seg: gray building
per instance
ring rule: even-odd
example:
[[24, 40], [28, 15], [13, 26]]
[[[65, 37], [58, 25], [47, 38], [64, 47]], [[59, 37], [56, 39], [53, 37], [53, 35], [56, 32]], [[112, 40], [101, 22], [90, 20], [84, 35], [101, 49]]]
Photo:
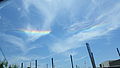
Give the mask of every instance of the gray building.
[[106, 67], [106, 68], [119, 67], [120, 68], [120, 59], [116, 60], [112, 60], [106, 61], [100, 64], [100, 67], [102, 68]]

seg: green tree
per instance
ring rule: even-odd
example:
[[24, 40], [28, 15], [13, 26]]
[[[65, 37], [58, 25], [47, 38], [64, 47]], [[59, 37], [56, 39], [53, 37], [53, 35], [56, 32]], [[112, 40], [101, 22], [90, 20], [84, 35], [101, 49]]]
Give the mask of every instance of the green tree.
[[8, 62], [6, 61], [0, 61], [0, 68], [7, 68], [8, 64]]

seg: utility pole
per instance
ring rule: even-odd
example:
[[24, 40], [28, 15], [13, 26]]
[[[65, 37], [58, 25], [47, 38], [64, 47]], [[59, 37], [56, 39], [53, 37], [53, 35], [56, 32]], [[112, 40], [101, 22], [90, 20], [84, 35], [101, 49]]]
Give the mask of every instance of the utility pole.
[[118, 48], [116, 48], [119, 56], [120, 58], [120, 53]]
[[35, 68], [37, 68], [37, 60], [35, 60]]
[[23, 68], [23, 63], [21, 63], [21, 68]]
[[52, 62], [52, 68], [55, 68], [53, 58], [51, 58]]
[[91, 51], [90, 47], [88, 43], [86, 43], [86, 45], [90, 58], [93, 68], [96, 68], [94, 57], [92, 52]]
[[72, 68], [74, 68], [73, 61], [72, 55], [70, 55], [71, 63]]

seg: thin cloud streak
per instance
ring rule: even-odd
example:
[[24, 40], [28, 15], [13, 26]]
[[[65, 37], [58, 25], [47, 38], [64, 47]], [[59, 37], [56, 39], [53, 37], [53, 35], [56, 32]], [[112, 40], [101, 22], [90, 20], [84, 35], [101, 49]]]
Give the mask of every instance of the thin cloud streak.
[[0, 33], [0, 37], [4, 40], [7, 41], [7, 42], [19, 47], [23, 52], [25, 51], [25, 47], [24, 42], [21, 38], [15, 36], [2, 33]]
[[0, 38], [4, 40], [5, 42], [6, 40], [6, 43], [14, 45], [12, 46], [17, 46], [17, 48], [19, 48], [23, 53], [23, 54], [27, 53], [31, 50], [35, 49], [36, 47], [35, 46], [29, 47], [26, 46], [27, 43], [21, 38], [16, 36], [3, 33], [0, 33]]

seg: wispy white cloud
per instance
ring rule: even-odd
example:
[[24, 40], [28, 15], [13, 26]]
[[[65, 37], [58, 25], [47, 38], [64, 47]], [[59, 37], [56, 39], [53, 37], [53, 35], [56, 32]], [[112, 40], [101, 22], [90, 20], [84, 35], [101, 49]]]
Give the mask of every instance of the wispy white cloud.
[[[52, 26], [54, 22], [53, 21], [56, 15], [58, 10], [59, 10], [58, 2], [57, 1], [49, 0], [40, 0], [42, 1], [36, 0], [37, 1], [31, 0], [27, 0], [23, 1], [24, 4], [23, 5], [25, 9], [24, 12], [27, 16], [30, 12], [31, 15], [30, 10], [32, 5], [33, 6], [37, 9], [36, 11], [39, 15], [39, 13], [43, 13], [41, 14], [44, 15], [43, 22], [37, 22], [36, 24], [40, 25], [38, 26], [40, 27], [35, 27], [37, 26], [29, 24], [28, 23], [27, 28], [31, 29], [44, 30], [51, 30], [51, 26]], [[42, 36], [40, 35], [34, 35], [28, 34], [30, 40], [36, 40]], [[43, 23], [41, 26], [40, 23]], [[29, 17], [28, 15], [27, 17]]]
[[[119, 7], [120, 5], [118, 4], [114, 6], [114, 8], [109, 11], [104, 13], [99, 16], [94, 20], [98, 20], [94, 22], [99, 23], [95, 25], [90, 28], [86, 29], [87, 30], [80, 31], [76, 34], [73, 35], [73, 36], [66, 38], [68, 39], [62, 40], [61, 41], [54, 44], [51, 48], [52, 51], [58, 53], [66, 51], [70, 49], [79, 47], [81, 46], [80, 43], [81, 43], [88, 40], [94, 39], [94, 38], [108, 34], [109, 32], [116, 29], [120, 27], [120, 22], [119, 24], [120, 18], [120, 11], [119, 13], [120, 7]], [[75, 26], [71, 28], [69, 29], [72, 29], [76, 28]], [[104, 19], [100, 19], [103, 18], [103, 17], [105, 16], [105, 17]], [[98, 19], [99, 17], [99, 21]]]
[[[76, 14], [72, 12], [77, 12], [76, 6], [74, 4], [78, 3], [72, 0], [69, 0], [69, 2], [66, 0], [40, 0], [42, 1], [36, 0], [37, 1], [31, 0], [25, 0], [24, 2], [23, 0], [23, 5], [25, 9], [25, 14], [29, 14], [30, 12], [31, 6], [34, 6], [37, 10], [35, 12], [39, 13], [37, 14], [41, 13], [42, 13], [42, 14], [44, 17], [44, 21], [42, 23], [43, 23], [41, 27], [38, 27], [39, 29], [44, 30], [51, 30], [51, 28], [54, 24], [55, 23], [54, 20], [55, 20], [57, 15], [60, 15], [58, 14], [64, 12], [64, 10], [66, 10], [70, 12], [72, 16], [73, 15]], [[34, 40], [39, 38], [42, 36], [35, 36], [35, 35], [31, 37], [31, 39], [35, 39]], [[70, 30], [72, 30], [78, 28], [79, 28], [79, 26], [77, 27]], [[38, 24], [42, 22], [38, 22], [37, 24], [40, 25]], [[81, 5], [79, 4], [81, 7], [82, 5], [81, 3]], [[32, 26], [35, 27], [37, 26]], [[64, 23], [63, 24], [64, 26]]]
[[[42, 29], [44, 29], [44, 30], [50, 30], [51, 28], [50, 28], [53, 22], [52, 22], [54, 20], [54, 18], [56, 15], [59, 8], [57, 1], [53, 1], [53, 0], [50, 1], [47, 1], [47, 0], [41, 0], [41, 1], [37, 0], [35, 2], [34, 0], [26, 0], [26, 1], [23, 1], [25, 9], [29, 13], [29, 11], [30, 9], [29, 8], [32, 8], [30, 6], [34, 6], [35, 8], [37, 8], [38, 11], [37, 12], [41, 12], [46, 17], [44, 18], [44, 23], [42, 27]], [[51, 2], [52, 1], [52, 2]]]

